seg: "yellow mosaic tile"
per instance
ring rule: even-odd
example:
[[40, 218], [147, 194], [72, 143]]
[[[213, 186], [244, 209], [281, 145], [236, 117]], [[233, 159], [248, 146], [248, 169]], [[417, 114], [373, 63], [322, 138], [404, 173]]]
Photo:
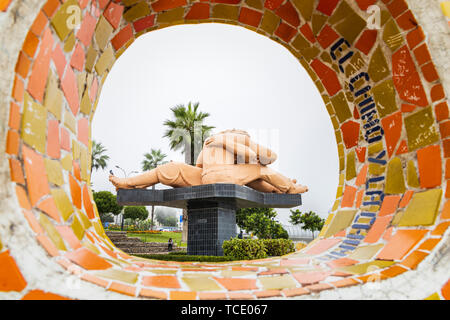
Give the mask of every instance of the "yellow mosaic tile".
[[182, 281], [188, 286], [190, 290], [195, 291], [220, 291], [224, 289], [218, 285], [216, 281], [215, 281], [209, 277], [204, 275], [199, 275], [195, 277], [182, 277]]
[[85, 70], [89, 72], [92, 72], [93, 69], [97, 58], [98, 53], [96, 49], [91, 45], [92, 46], [89, 46], [86, 56], [85, 66]]
[[409, 116], [405, 117], [404, 121], [407, 134], [408, 146], [408, 150], [412, 151], [439, 141], [439, 135], [434, 125], [435, 121], [431, 107], [427, 107]]
[[245, 0], [245, 3], [250, 7], [252, 7], [256, 9], [263, 9], [263, 0]]
[[267, 32], [267, 33], [272, 34], [278, 26], [281, 19], [272, 12], [268, 10], [265, 10], [263, 16], [260, 26], [260, 28]]
[[64, 43], [64, 48], [63, 48], [65, 52], [71, 52], [73, 49], [76, 41], [75, 34], [74, 32], [71, 32]]
[[77, 23], [81, 22], [81, 17], [76, 15], [77, 12], [81, 13], [81, 9], [78, 4], [78, 1], [74, 0], [68, 0], [61, 6], [51, 20], [51, 23], [61, 41], [64, 41], [68, 34], [74, 29], [69, 26], [73, 25], [75, 27]]
[[56, 247], [60, 250], [66, 251], [67, 249], [62, 238], [56, 229], [53, 224], [47, 217], [47, 216], [41, 213], [39, 217], [39, 221], [40, 225], [44, 228], [48, 236]]
[[157, 17], [157, 22], [160, 23], [172, 23], [179, 22], [183, 21], [184, 11], [185, 10], [183, 7], [179, 7], [174, 9], [162, 12], [159, 13]]
[[123, 14], [123, 18], [127, 21], [131, 22], [136, 20], [139, 18], [149, 15], [151, 11], [147, 2], [144, 1], [137, 4], [129, 9]]
[[41, 105], [33, 101], [27, 92], [25, 92], [24, 99], [24, 109], [22, 117], [21, 132], [21, 136], [24, 142], [30, 146], [34, 148], [41, 153], [45, 153], [46, 136], [46, 132], [47, 126], [46, 127], [47, 112], [45, 108]]
[[[99, 249], [93, 244], [90, 241], [86, 240], [82, 242], [82, 245], [86, 248], [97, 254], [99, 254], [101, 253]], [[121, 267], [121, 264], [116, 261], [111, 261], [114, 264], [119, 265], [117, 266]], [[111, 259], [103, 258], [109, 261]]]
[[332, 221], [326, 232], [324, 236], [327, 237], [331, 236], [342, 230], [343, 230], [350, 226], [353, 220], [356, 213], [356, 210], [340, 210], [336, 215]]
[[395, 97], [396, 95], [394, 85], [392, 79], [389, 79], [377, 85], [372, 88], [372, 92], [375, 100], [379, 116], [381, 118], [394, 112], [398, 110], [398, 106], [397, 106]]
[[416, 167], [413, 160], [409, 160], [407, 166], [407, 183], [410, 187], [419, 188], [420, 185], [419, 180], [417, 173]]
[[95, 65], [95, 69], [98, 75], [102, 76], [107, 69], [111, 68], [115, 60], [114, 53], [112, 46], [108, 46], [104, 52], [102, 54]]
[[357, 37], [366, 26], [366, 20], [360, 17], [357, 13], [351, 9], [346, 12], [346, 16], [341, 22], [337, 23], [334, 27], [339, 34], [341, 34], [351, 45]]
[[351, 180], [356, 177], [356, 160], [355, 153], [356, 152], [352, 151], [347, 154], [346, 179], [347, 181]]
[[78, 97], [82, 97], [83, 95], [84, 90], [85, 92], [86, 80], [87, 75], [86, 71], [84, 71], [77, 74], [77, 81], [78, 93]]
[[376, 176], [384, 174], [386, 168], [387, 167], [380, 164], [374, 163], [369, 163], [368, 174]]
[[74, 209], [70, 200], [64, 190], [57, 188], [59, 189], [53, 189], [51, 190], [51, 194], [55, 202], [56, 206], [58, 210], [61, 214], [65, 222], [66, 221], [70, 218], [70, 217], [74, 211]]
[[117, 280], [131, 284], [135, 284], [137, 282], [139, 275], [138, 273], [119, 270], [120, 269], [109, 268], [111, 269], [97, 271], [93, 274], [95, 275], [102, 278], [106, 278], [114, 280]]
[[352, 254], [351, 253], [348, 257], [352, 259], [359, 260], [368, 260], [372, 258], [383, 246], [384, 248], [384, 244], [380, 244], [378, 245], [362, 246], [355, 249]]
[[87, 181], [88, 179], [89, 172], [88, 171], [88, 158], [89, 160], [87, 149], [84, 147], [80, 146], [80, 162], [81, 178], [83, 181]]
[[442, 189], [433, 189], [428, 191], [416, 193], [415, 192], [407, 207], [398, 224], [400, 226], [406, 226], [433, 225], [435, 221], [439, 207], [442, 194]]
[[441, 300], [439, 294], [436, 292], [432, 294], [426, 298], [424, 299], [427, 300]]
[[72, 222], [71, 227], [73, 231], [79, 240], [81, 240], [83, 239], [85, 230], [84, 230], [83, 226], [80, 222], [78, 218], [74, 215], [73, 217], [73, 221]]
[[110, 39], [111, 35], [113, 31], [113, 28], [103, 15], [102, 15], [99, 20], [96, 27], [95, 34], [94, 36], [97, 44], [100, 50], [104, 50]]
[[394, 52], [404, 44], [404, 40], [403, 36], [401, 32], [398, 28], [396, 23], [394, 19], [390, 19], [385, 26], [383, 30], [383, 39], [392, 52]]
[[383, 149], [383, 144], [380, 140], [380, 142], [373, 143], [369, 145], [368, 150], [368, 155], [370, 155], [379, 154]]
[[76, 121], [74, 116], [71, 111], [65, 110], [64, 113], [64, 126], [69, 129], [75, 134], [76, 134]]
[[296, 287], [296, 282], [291, 275], [286, 274], [286, 275], [277, 276], [259, 277], [258, 279], [262, 286], [264, 290], [280, 290], [286, 288], [292, 288]]
[[73, 139], [72, 140], [72, 154], [73, 160], [79, 160], [81, 154], [80, 145], [77, 140]]
[[348, 105], [348, 103], [345, 96], [343, 92], [341, 92], [330, 99], [336, 113], [337, 118], [338, 118], [340, 123], [342, 123], [353, 116]]
[[56, 160], [44, 159], [46, 171], [49, 182], [59, 186], [62, 186], [64, 183], [64, 179], [62, 171], [62, 167], [60, 162]]
[[371, 79], [376, 82], [380, 81], [386, 78], [390, 73], [389, 67], [388, 65], [382, 49], [381, 46], [378, 46], [371, 57], [368, 69], [368, 73]]
[[48, 111], [49, 111], [59, 120], [61, 120], [62, 113], [63, 97], [63, 93], [58, 87], [57, 79], [52, 70], [50, 70], [49, 73], [48, 81], [46, 89], [44, 101], [44, 105]]
[[388, 163], [388, 167], [386, 177], [385, 194], [403, 194], [406, 190], [403, 172], [402, 164], [400, 158], [396, 157], [391, 159]]
[[70, 154], [66, 154], [61, 160], [61, 164], [63, 169], [69, 172], [73, 171], [72, 170], [72, 156]]
[[85, 230], [89, 229], [92, 225], [92, 224], [89, 219], [83, 212], [78, 210], [78, 215], [82, 224], [83, 224]]
[[359, 264], [337, 268], [337, 271], [354, 274], [361, 274], [366, 273], [372, 271], [374, 271], [379, 268], [384, 268], [394, 264], [394, 261], [385, 261], [378, 260], [370, 262]]

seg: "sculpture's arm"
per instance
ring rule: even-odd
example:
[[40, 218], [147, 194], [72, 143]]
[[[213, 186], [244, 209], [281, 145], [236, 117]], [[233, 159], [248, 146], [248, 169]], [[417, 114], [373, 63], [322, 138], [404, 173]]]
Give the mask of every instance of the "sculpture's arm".
[[236, 139], [231, 138], [233, 137], [220, 135], [218, 136], [211, 137], [205, 142], [205, 146], [210, 147], [215, 147], [222, 148], [235, 155], [238, 159], [238, 163], [256, 163], [258, 162], [257, 158], [257, 154], [247, 145]]
[[258, 160], [262, 165], [267, 165], [272, 163], [276, 161], [277, 157], [277, 154], [268, 148], [265, 147], [252, 141], [250, 141], [250, 148], [257, 154]]
[[197, 158], [196, 165], [196, 167], [203, 168], [203, 149], [199, 154]]

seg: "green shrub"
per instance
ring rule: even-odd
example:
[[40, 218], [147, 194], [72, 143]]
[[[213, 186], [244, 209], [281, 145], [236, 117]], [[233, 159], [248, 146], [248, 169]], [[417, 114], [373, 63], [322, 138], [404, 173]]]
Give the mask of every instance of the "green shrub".
[[268, 257], [269, 256], [281, 256], [295, 251], [295, 247], [293, 241], [288, 239], [264, 239], [262, 240], [266, 249]]
[[236, 260], [247, 260], [267, 258], [267, 254], [266, 249], [262, 240], [256, 239], [241, 239], [236, 238], [223, 242], [223, 248], [224, 256], [230, 257]]

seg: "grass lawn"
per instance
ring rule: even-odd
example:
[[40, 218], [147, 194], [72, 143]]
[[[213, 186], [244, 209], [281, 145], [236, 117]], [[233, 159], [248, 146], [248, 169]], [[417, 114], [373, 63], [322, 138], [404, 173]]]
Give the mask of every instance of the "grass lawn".
[[188, 245], [187, 244], [181, 241], [182, 237], [182, 233], [180, 232], [169, 232], [163, 231], [159, 234], [145, 234], [131, 233], [127, 233], [128, 238], [129, 237], [137, 237], [141, 238], [142, 241], [147, 242], [160, 242], [167, 243], [170, 237], [178, 247], [185, 247]]

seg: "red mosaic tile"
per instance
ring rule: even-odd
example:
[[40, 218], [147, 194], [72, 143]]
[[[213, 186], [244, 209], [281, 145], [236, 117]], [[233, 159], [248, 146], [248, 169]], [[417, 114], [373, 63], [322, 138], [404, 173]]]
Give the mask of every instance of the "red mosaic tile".
[[415, 269], [420, 262], [429, 255], [426, 253], [425, 252], [416, 250], [417, 251], [414, 251], [406, 257], [406, 259], [401, 262], [401, 266], [402, 265], [413, 270], [414, 269]]
[[378, 31], [376, 30], [365, 30], [362, 34], [358, 40], [355, 45], [355, 47], [366, 55], [370, 54], [369, 53], [373, 47], [377, 39]]
[[305, 37], [309, 42], [314, 43], [315, 43], [316, 40], [313, 33], [311, 28], [309, 24], [307, 23], [305, 23], [299, 30]]
[[59, 123], [58, 120], [49, 120], [47, 126], [48, 130], [47, 135], [47, 155], [55, 159], [59, 159], [61, 154], [60, 151], [59, 127]]
[[156, 275], [158, 276], [147, 276], [143, 277], [142, 284], [144, 286], [156, 287], [165, 288], [174, 288], [176, 289], [181, 288], [180, 284], [176, 276], [160, 275]]
[[215, 280], [226, 289], [230, 291], [245, 290], [253, 290], [257, 289], [256, 284], [256, 279], [252, 279], [232, 278], [220, 278], [214, 277]]
[[388, 156], [390, 158], [394, 152], [396, 146], [400, 138], [402, 129], [402, 112], [398, 112], [391, 115], [384, 117], [381, 121], [385, 133]]
[[417, 106], [409, 104], [402, 104], [401, 108], [401, 112], [406, 113], [407, 113], [411, 112], [415, 110]]
[[6, 150], [5, 150], [7, 154], [16, 155], [18, 154], [20, 141], [20, 137], [17, 131], [9, 130], [8, 129], [6, 145]]
[[53, 198], [51, 197], [50, 197], [43, 200], [39, 203], [37, 207], [57, 222], [61, 222], [60, 215]]
[[323, 84], [327, 91], [329, 96], [333, 96], [341, 90], [342, 88], [336, 73], [335, 71], [327, 66], [318, 59], [315, 59], [311, 62], [311, 66], [316, 73], [322, 81]]
[[155, 21], [155, 14], [153, 14], [137, 20], [133, 22], [133, 26], [135, 30], [136, 34], [137, 33], [153, 26]]
[[15, 188], [16, 194], [20, 207], [26, 210], [31, 210], [31, 205], [25, 190], [24, 188], [18, 185], [16, 185]]
[[79, 43], [78, 42], [72, 55], [72, 57], [70, 63], [71, 66], [80, 71], [82, 71], [84, 70], [85, 58], [85, 53], [83, 48], [81, 44]]
[[415, 191], [409, 190], [405, 192], [402, 198], [402, 199], [399, 204], [399, 208], [405, 208], [411, 199], [414, 192]]
[[111, 0], [98, 0], [99, 4], [99, 8], [102, 9], [104, 9], [109, 2]]
[[352, 121], [348, 121], [343, 124], [342, 123], [341, 129], [344, 143], [347, 149], [349, 149], [357, 145], [358, 143], [359, 136], [360, 130], [360, 124], [357, 122]]
[[53, 45], [53, 38], [51, 32], [48, 27], [44, 32], [39, 51], [35, 59], [32, 67], [31, 74], [28, 81], [27, 90], [36, 100], [42, 103], [45, 89], [46, 82], [42, 79], [46, 79], [48, 75], [51, 56], [51, 49]]
[[13, 102], [11, 102], [10, 107], [10, 112], [8, 126], [12, 129], [18, 130], [20, 129], [21, 119], [20, 107], [15, 103]]
[[356, 0], [357, 3], [360, 9], [365, 11], [369, 8], [368, 7], [376, 3], [378, 1], [376, 0]]
[[318, 241], [310, 248], [306, 252], [307, 254], [314, 255], [322, 253], [327, 250], [331, 248], [342, 241], [339, 239], [332, 238], [328, 239], [323, 239]]
[[243, 0], [209, 0], [212, 2], [210, 3], [214, 3], [231, 4], [238, 4]]
[[294, 7], [290, 1], [287, 1], [282, 5], [275, 10], [275, 14], [291, 25], [295, 27], [298, 27], [300, 23], [300, 19], [296, 9]]
[[264, 7], [270, 10], [274, 10], [280, 7], [284, 0], [266, 0], [264, 3]]
[[77, 135], [78, 141], [79, 141], [85, 145], [88, 146], [89, 142], [89, 120], [86, 118], [82, 118], [78, 120], [78, 124], [77, 128], [78, 136]]
[[323, 49], [326, 49], [340, 37], [334, 30], [335, 29], [331, 28], [328, 24], [324, 26], [319, 34], [316, 39], [319, 43]]
[[340, 1], [341, 0], [319, 0], [319, 3], [317, 7], [317, 10], [325, 14], [326, 15], [331, 16], [337, 5]]
[[435, 102], [441, 100], [445, 98], [445, 93], [442, 84], [437, 84], [433, 86], [430, 92], [431, 98], [433, 102]]
[[107, 7], [103, 13], [103, 14], [108, 21], [114, 29], [117, 29], [120, 23], [124, 9], [125, 8], [121, 5], [113, 2], [110, 2]]
[[369, 243], [375, 243], [379, 240], [389, 224], [392, 219], [393, 215], [390, 215], [386, 216], [382, 216], [377, 218], [372, 226], [369, 231], [365, 239], [364, 238], [364, 242]]
[[77, 83], [75, 74], [72, 68], [67, 68], [64, 78], [61, 82], [61, 86], [70, 108], [73, 114], [76, 115], [79, 109], [79, 100]]
[[400, 143], [400, 144], [397, 150], [396, 155], [398, 155], [403, 154], [408, 152], [408, 148], [406, 140], [402, 140]]
[[[248, 25], [255, 26], [253, 27], [258, 27], [262, 17], [262, 13], [242, 6], [239, 17], [239, 21]], [[209, 11], [208, 14], [209, 16]]]
[[22, 78], [26, 78], [30, 69], [31, 61], [22, 50], [19, 54], [19, 57], [15, 68], [15, 72], [21, 76]]
[[432, 188], [440, 185], [441, 183], [442, 170], [440, 150], [440, 145], [428, 146], [430, 147], [423, 148], [417, 151], [418, 167], [419, 171], [420, 183], [421, 188]]
[[417, 230], [411, 229], [409, 230], [399, 230], [393, 235], [389, 241], [379, 254], [377, 255], [377, 259], [386, 260], [400, 260], [421, 240], [428, 232], [428, 230]]
[[81, 189], [78, 183], [75, 179], [70, 173], [69, 175], [69, 183], [72, 200], [73, 204], [79, 209], [81, 209]]
[[113, 266], [109, 262], [99, 256], [88, 249], [84, 248], [81, 248], [74, 251], [68, 252], [65, 255], [68, 259], [87, 270], [96, 270], [107, 269]]
[[358, 147], [356, 148], [355, 149], [356, 153], [359, 161], [361, 162], [365, 162], [366, 147]]
[[445, 158], [449, 158], [450, 156], [450, 140], [448, 139], [444, 140], [443, 141], [444, 155]]
[[67, 151], [71, 151], [71, 145], [69, 132], [65, 128], [61, 127], [60, 134], [60, 142], [61, 148]]
[[9, 163], [11, 178], [12, 181], [15, 182], [22, 184], [25, 184], [25, 181], [21, 164], [19, 160], [14, 159], [10, 158], [9, 161]]
[[388, 4], [387, 7], [391, 14], [394, 18], [398, 17], [399, 15], [408, 9], [408, 6], [405, 0], [395, 0]]
[[425, 40], [425, 35], [422, 28], [419, 25], [417, 28], [409, 32], [406, 37], [409, 48], [412, 49], [416, 47], [418, 45]]
[[398, 26], [405, 31], [410, 30], [418, 26], [418, 24], [414, 16], [410, 10], [407, 11], [401, 15], [396, 19], [397, 23]]
[[13, 257], [10, 255], [8, 250], [0, 253], [0, 291], [7, 291], [5, 292], [14, 291], [22, 291], [27, 285], [26, 281], [20, 271]]
[[342, 208], [347, 207], [353, 207], [354, 202], [356, 194], [357, 188], [347, 185], [345, 187], [344, 194], [342, 199], [341, 206]]
[[186, 0], [158, 0], [155, 2], [151, 4], [153, 5], [151, 5], [154, 11], [157, 12], [163, 11], [186, 5]]
[[113, 46], [116, 51], [124, 46], [129, 40], [133, 38], [133, 32], [131, 24], [127, 24], [124, 28], [119, 31], [111, 40], [111, 42]]
[[57, 43], [52, 53], [52, 59], [55, 65], [59, 78], [62, 79], [67, 62], [63, 51], [59, 43]]
[[50, 193], [43, 157], [31, 149], [23, 145], [22, 152], [24, 163], [25, 171], [28, 189], [28, 193], [30, 198], [31, 203], [33, 206], [45, 195]]
[[97, 22], [97, 19], [92, 16], [89, 12], [85, 12], [87, 13], [85, 14], [79, 30], [76, 34], [76, 36], [83, 44], [86, 48], [90, 45], [96, 26]]
[[400, 201], [400, 196], [394, 195], [396, 196], [385, 196], [382, 203], [378, 216], [383, 216], [392, 214], [396, 212], [398, 205]]
[[287, 24], [282, 22], [281, 22], [277, 29], [275, 31], [275, 35], [276, 35], [280, 38], [286, 42], [289, 42], [294, 36], [297, 32], [298, 31]]
[[60, 4], [61, 3], [57, 0], [48, 0], [44, 5], [42, 9], [46, 14], [49, 18], [51, 18], [58, 8]]
[[424, 43], [418, 47], [413, 51], [419, 66], [420, 66], [430, 61], [431, 59], [431, 58], [427, 45]]
[[439, 79], [439, 76], [437, 71], [433, 63], [434, 62], [429, 62], [421, 67], [422, 73], [423, 74], [425, 79], [429, 82], [433, 82]]
[[[195, 20], [208, 19], [210, 16], [210, 3], [194, 3], [185, 17], [185, 20]], [[254, 10], [249, 9], [244, 7], [242, 7], [239, 18], [239, 21], [254, 26], [255, 22], [255, 16]], [[259, 24], [259, 20], [258, 23], [256, 26]]]
[[360, 119], [360, 115], [358, 110], [356, 106], [353, 110], [353, 116], [355, 120], [356, 120]]
[[69, 244], [71, 248], [75, 250], [78, 249], [82, 247], [81, 243], [70, 227], [66, 226], [55, 226], [58, 232], [65, 241]]
[[403, 46], [392, 55], [392, 71], [394, 84], [401, 98], [410, 103], [421, 106], [428, 106], [428, 101], [418, 73], [416, 70], [414, 62], [408, 50], [407, 46]]

